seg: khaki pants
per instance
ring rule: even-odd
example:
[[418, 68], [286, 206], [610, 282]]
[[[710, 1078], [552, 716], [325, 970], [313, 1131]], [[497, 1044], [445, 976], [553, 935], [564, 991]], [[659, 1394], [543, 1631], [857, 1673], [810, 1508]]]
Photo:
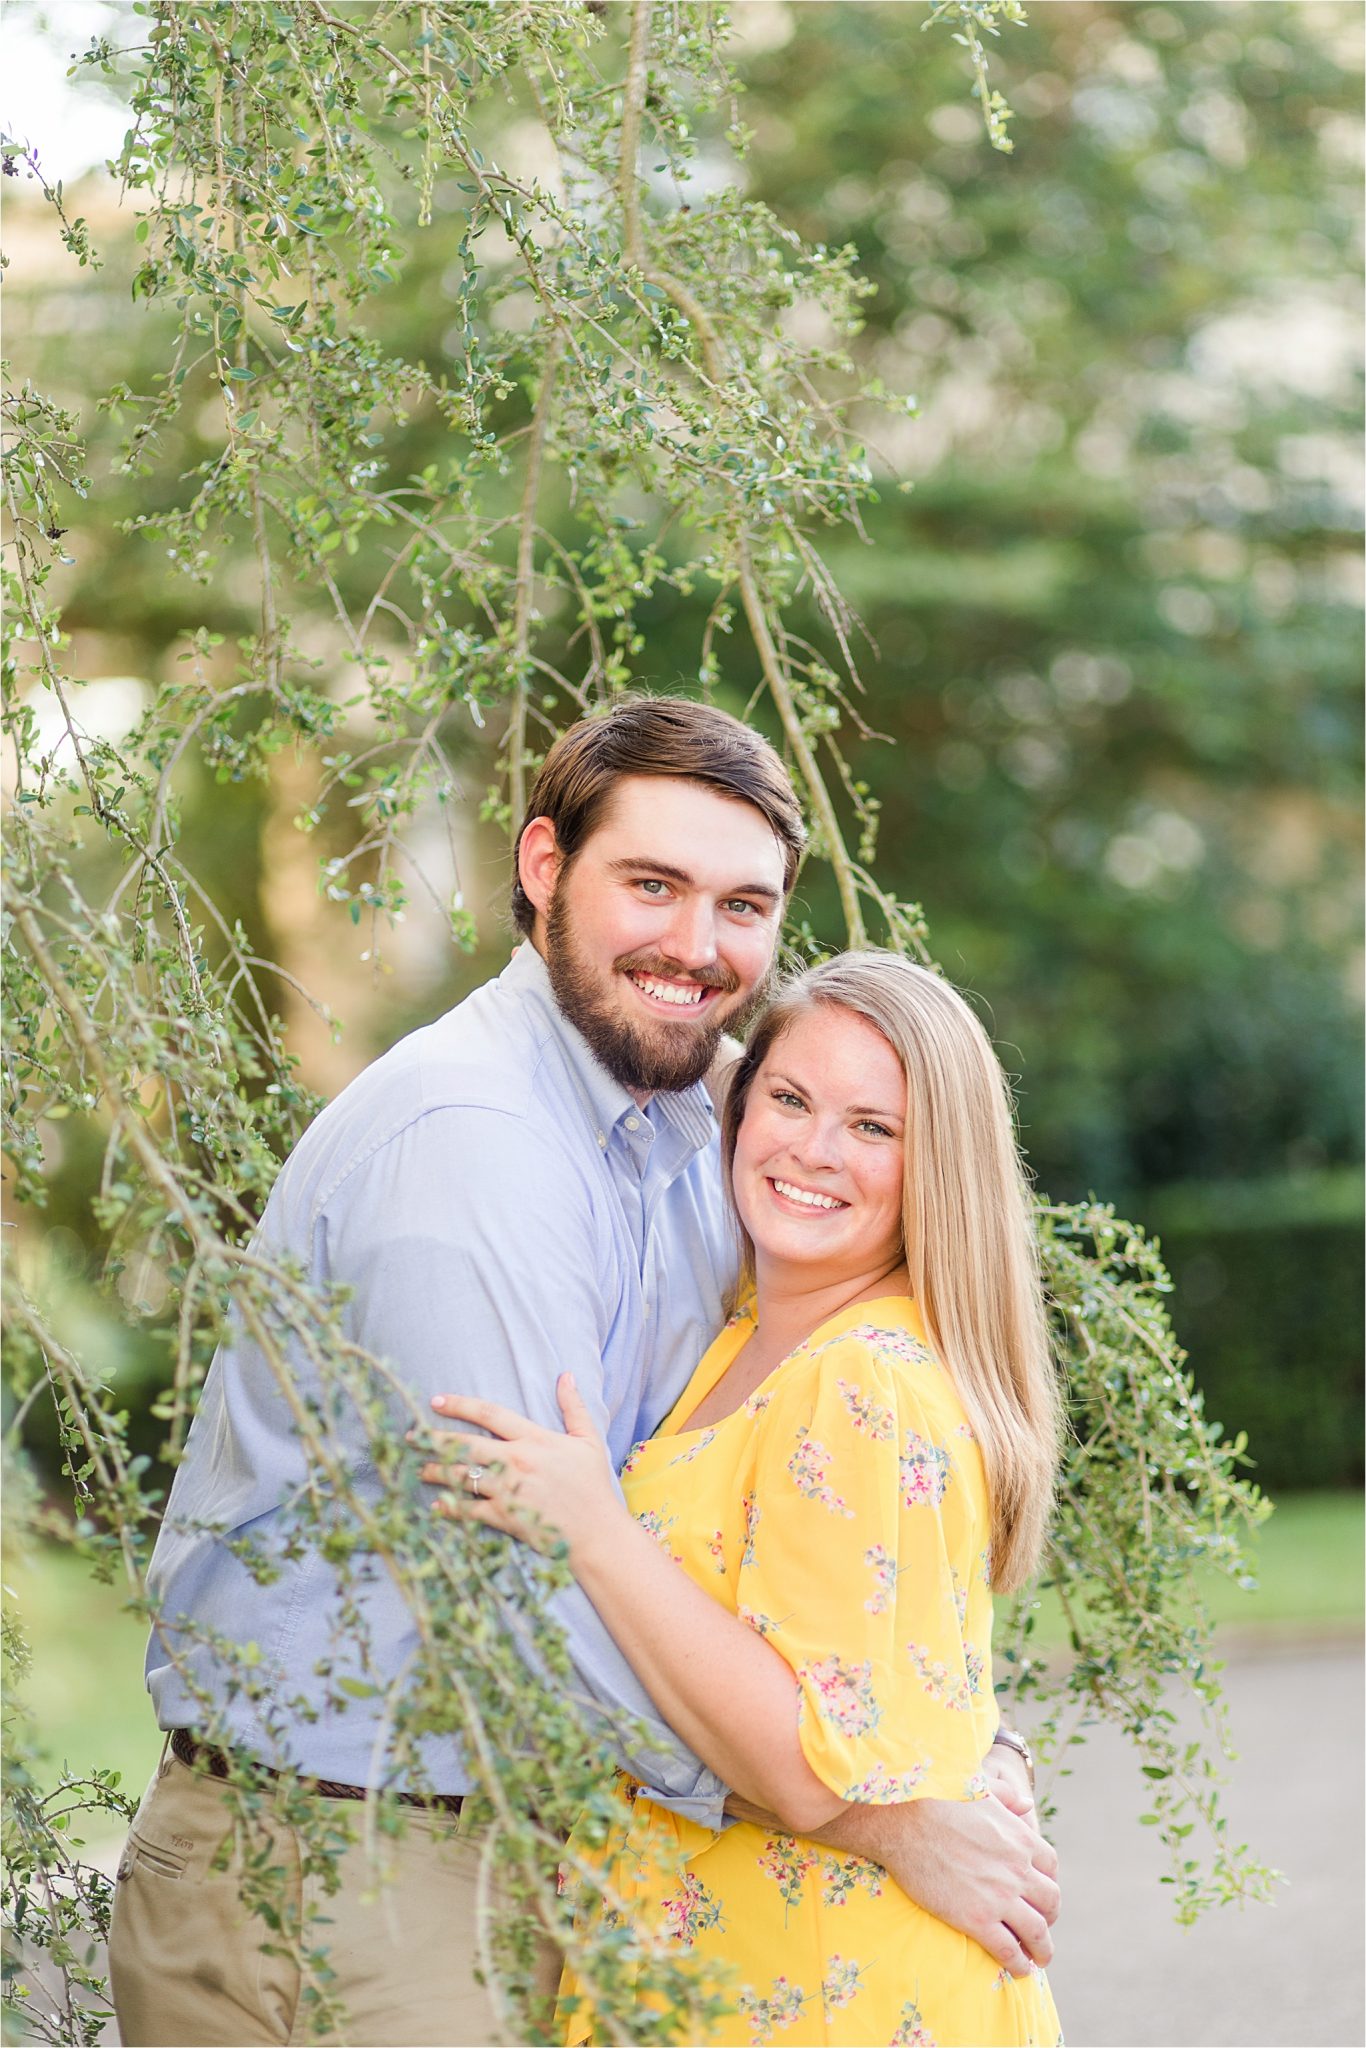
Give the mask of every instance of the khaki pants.
[[[273, 1937], [260, 1917], [246, 1912], [240, 1898], [240, 1843], [222, 1871], [210, 1868], [234, 1821], [225, 1786], [165, 1755], [134, 1819], [118, 1871], [109, 1948], [113, 1998], [124, 2048], [253, 2048], [310, 2041], [299, 1968], [287, 1957], [262, 1952]], [[359, 1837], [365, 1810], [359, 1802], [331, 1800], [328, 1817], [353, 1837], [338, 1862], [339, 1888], [329, 1896], [318, 1878], [301, 1876], [300, 1844], [292, 1828], [277, 1826], [252, 1847], [279, 1869], [285, 1910], [307, 1916], [314, 1905], [327, 1922], [306, 1938], [326, 1943], [336, 1991], [346, 2007], [345, 2032], [322, 2037], [355, 2048], [480, 2048], [503, 2041], [487, 1991], [474, 1980], [477, 1843], [455, 1817], [413, 1809], [403, 1841], [384, 1844], [385, 1868], [378, 1873]], [[538, 1989], [552, 1994], [559, 1978], [559, 1956], [546, 1941], [537, 1966]]]

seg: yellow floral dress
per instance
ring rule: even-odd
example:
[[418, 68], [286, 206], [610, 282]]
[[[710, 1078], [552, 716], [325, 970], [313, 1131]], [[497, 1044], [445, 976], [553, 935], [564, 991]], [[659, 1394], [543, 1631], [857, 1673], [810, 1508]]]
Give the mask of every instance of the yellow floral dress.
[[[814, 1773], [845, 1801], [885, 1804], [926, 1796], [963, 1801], [987, 1796], [979, 1766], [997, 1724], [990, 1657], [989, 1514], [981, 1457], [948, 1374], [930, 1351], [915, 1303], [901, 1296], [854, 1305], [818, 1328], [731, 1415], [703, 1430], [680, 1428], [726, 1371], [754, 1326], [746, 1309], [723, 1329], [659, 1433], [633, 1449], [622, 1476], [631, 1510], [696, 1582], [768, 1639], [798, 1674], [801, 1747]], [[669, 1932], [705, 1977], [729, 1985], [732, 2013], [709, 2043], [964, 2048], [1059, 2042], [1057, 2014], [1043, 1972], [1012, 1980], [980, 1946], [911, 1902], [877, 1865], [800, 1838], [739, 1823], [716, 1835], [655, 1805], [621, 1779], [619, 1822], [601, 1856], [632, 1919]], [[580, 2005], [566, 2028], [571, 2043], [592, 2039], [591, 2015]]]

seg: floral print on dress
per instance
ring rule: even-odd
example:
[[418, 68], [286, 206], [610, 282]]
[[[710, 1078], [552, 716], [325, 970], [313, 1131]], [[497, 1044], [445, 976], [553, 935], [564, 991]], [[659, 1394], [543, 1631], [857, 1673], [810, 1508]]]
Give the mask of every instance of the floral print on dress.
[[933, 1363], [933, 1354], [926, 1345], [907, 1330], [868, 1323], [859, 1325], [812, 1348], [808, 1355], [817, 1359], [825, 1351], [837, 1345], [863, 1344], [881, 1359], [889, 1359], [909, 1364]]
[[836, 1383], [837, 1390], [851, 1418], [855, 1430], [868, 1435], [876, 1442], [890, 1442], [895, 1440], [895, 1416], [892, 1410], [855, 1383], [840, 1378]]
[[827, 2017], [834, 2010], [850, 2003], [859, 1991], [867, 1965], [851, 1960], [846, 1960], [836, 1953], [829, 1960], [821, 1986], [822, 1999]]
[[871, 1898], [882, 1897], [884, 1874], [880, 1866], [864, 1857], [827, 1855], [820, 1859], [822, 1905], [841, 1906], [858, 1891], [866, 1892]]
[[681, 1557], [674, 1551], [668, 1532], [677, 1521], [677, 1516], [666, 1516], [658, 1508], [637, 1513], [636, 1518], [640, 1525], [678, 1564], [682, 1563]]
[[804, 1839], [788, 1835], [774, 1835], [766, 1838], [757, 1862], [759, 1870], [775, 1881], [786, 1908], [798, 1903], [802, 1896], [806, 1877], [821, 1860], [820, 1852]]
[[762, 1514], [753, 1491], [745, 1493], [741, 1504], [744, 1522], [745, 1536], [740, 1563], [742, 1568], [754, 1565], [754, 1538]]
[[881, 1544], [875, 1544], [864, 1553], [864, 1563], [872, 1571], [874, 1578], [874, 1592], [863, 1604], [866, 1612], [876, 1615], [885, 1612], [892, 1600], [898, 1575], [901, 1568], [894, 1553]]
[[685, 1874], [679, 1891], [663, 1901], [662, 1912], [670, 1935], [685, 1948], [692, 1947], [699, 1933], [708, 1930], [725, 1933], [725, 1922], [720, 1902], [692, 1871]]
[[954, 1711], [967, 1711], [971, 1707], [974, 1688], [962, 1673], [954, 1672], [944, 1661], [934, 1659], [924, 1647], [913, 1642], [907, 1644], [905, 1653], [929, 1695], [945, 1708]]
[[863, 1779], [847, 1787], [841, 1795], [848, 1802], [873, 1804], [892, 1804], [911, 1798], [928, 1771], [928, 1762], [921, 1761], [907, 1768], [891, 1772], [879, 1761]]
[[[991, 1987], [992, 1991], [1004, 1989], [1021, 1981], [1002, 1966], [997, 1972], [992, 1981]], [[1040, 1983], [1044, 1982], [1044, 1973], [1040, 1966], [1030, 1960], [1030, 1975]], [[1058, 2048], [1062, 2048], [1062, 2039], [1061, 2034], [1058, 2038]]]
[[690, 1463], [706, 1450], [714, 1440], [716, 1432], [714, 1427], [705, 1429], [695, 1442], [668, 1461], [670, 1466], [675, 1466]]
[[797, 1430], [798, 1443], [787, 1467], [796, 1485], [798, 1492], [844, 1518], [854, 1519], [855, 1510], [825, 1483], [831, 1455], [823, 1444], [811, 1436], [804, 1425]]
[[[881, 1723], [882, 1711], [873, 1691], [871, 1662], [865, 1661], [857, 1665], [846, 1663], [834, 1653], [815, 1662], [799, 1667], [797, 1677], [816, 1691], [818, 1714], [848, 1738], [871, 1734]], [[801, 1705], [797, 1716], [801, 1719]]]
[[934, 2037], [925, 2026], [917, 2003], [911, 1999], [903, 2004], [896, 2028], [891, 2038], [890, 2048], [936, 2048]]
[[[983, 1464], [949, 1374], [925, 1352], [925, 1330], [910, 1302], [863, 1303], [819, 1330], [708, 1435], [665, 1426], [634, 1456], [625, 1494], [631, 1509], [650, 1511], [696, 1585], [780, 1650], [800, 1681], [802, 1749], [823, 1783], [850, 1802], [886, 1807], [925, 1795], [962, 1802], [982, 1797], [981, 1757], [994, 1724], [986, 1543], [991, 1524]], [[740, 1822], [716, 1835], [619, 1782], [607, 1843], [576, 1832], [567, 1860], [592, 1876], [581, 1897], [583, 1922], [610, 1898], [622, 1914], [610, 1939], [661, 1943], [707, 1992], [725, 1982], [728, 2013], [706, 2038], [719, 2048], [799, 2048], [819, 2042], [903, 2048], [972, 2043], [974, 2048], [1053, 2048], [1059, 2024], [1045, 1978], [1031, 1975], [990, 1989], [999, 1965], [986, 1951], [913, 1908], [879, 1864], [782, 1831]], [[684, 1421], [734, 1361], [755, 1320], [744, 1314], [700, 1366], [676, 1407]], [[595, 2038], [594, 1998], [570, 1969], [567, 2041], [580, 2048]]]
[[807, 2003], [807, 1994], [801, 1987], [789, 1983], [784, 1975], [772, 1980], [770, 1994], [761, 1997], [748, 1988], [739, 1996], [738, 2009], [749, 2020], [752, 2043], [763, 2044], [772, 2041], [775, 2028], [790, 2026], [802, 2017]]
[[902, 1502], [907, 1509], [922, 1506], [938, 1507], [942, 1501], [952, 1472], [948, 1453], [911, 1429], [905, 1432], [904, 1448], [898, 1462]]

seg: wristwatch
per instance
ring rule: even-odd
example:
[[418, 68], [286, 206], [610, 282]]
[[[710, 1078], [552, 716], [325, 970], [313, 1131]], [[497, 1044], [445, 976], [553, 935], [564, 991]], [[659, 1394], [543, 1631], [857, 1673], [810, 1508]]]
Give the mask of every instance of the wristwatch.
[[998, 1727], [992, 1738], [993, 1746], [998, 1745], [1008, 1747], [1022, 1758], [1026, 1768], [1030, 1790], [1034, 1791], [1035, 1779], [1034, 1762], [1030, 1748], [1024, 1737], [1016, 1731], [1002, 1727]]

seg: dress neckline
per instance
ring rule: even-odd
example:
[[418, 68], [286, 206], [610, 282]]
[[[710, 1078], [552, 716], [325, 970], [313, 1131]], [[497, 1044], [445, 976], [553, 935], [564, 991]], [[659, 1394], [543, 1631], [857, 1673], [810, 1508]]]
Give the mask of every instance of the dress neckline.
[[736, 1314], [709, 1347], [681, 1395], [655, 1432], [655, 1438], [683, 1439], [719, 1429], [741, 1415], [790, 1363], [818, 1340], [837, 1330], [838, 1325], [867, 1320], [876, 1310], [892, 1304], [913, 1321], [915, 1335], [925, 1342], [925, 1333], [918, 1305], [910, 1294], [903, 1292], [857, 1300], [823, 1320], [769, 1372], [738, 1407], [713, 1422], [694, 1429], [679, 1425], [677, 1418], [691, 1416], [716, 1386], [756, 1326], [752, 1298]]

